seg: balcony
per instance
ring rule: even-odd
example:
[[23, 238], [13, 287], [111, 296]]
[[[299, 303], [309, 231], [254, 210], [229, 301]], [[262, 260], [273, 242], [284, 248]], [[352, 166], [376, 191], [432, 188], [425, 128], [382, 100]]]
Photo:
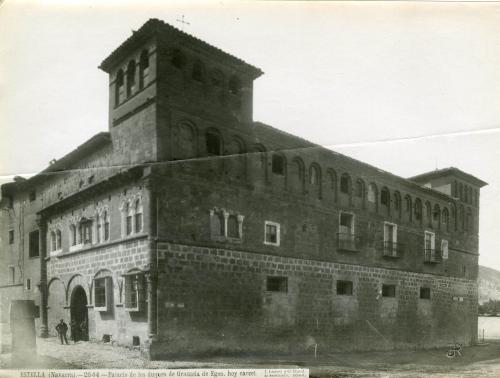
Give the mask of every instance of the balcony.
[[337, 249], [340, 251], [346, 251], [355, 252], [359, 251], [360, 239], [360, 237], [350, 233], [338, 233], [337, 236]]
[[424, 251], [424, 263], [435, 264], [442, 263], [442, 253], [440, 250], [430, 249], [426, 248]]
[[382, 247], [383, 257], [392, 258], [401, 258], [404, 251], [404, 245], [400, 243], [389, 241], [384, 241], [382, 245]]

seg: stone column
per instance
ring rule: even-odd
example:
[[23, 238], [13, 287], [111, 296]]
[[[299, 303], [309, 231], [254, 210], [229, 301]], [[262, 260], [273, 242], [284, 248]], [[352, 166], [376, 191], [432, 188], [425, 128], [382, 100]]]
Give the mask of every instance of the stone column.
[[146, 275], [147, 283], [148, 312], [148, 326], [149, 338], [152, 339], [157, 336], [157, 318], [156, 320], [157, 312], [157, 275], [153, 272], [151, 272]]
[[40, 332], [40, 337], [44, 338], [48, 337], [48, 314], [47, 310], [48, 302], [47, 270], [47, 263], [46, 259], [47, 253], [47, 227], [46, 220], [39, 216], [37, 219], [37, 223], [39, 230], [39, 248], [40, 270], [40, 282], [39, 287], [41, 299], [40, 306], [40, 315], [41, 319]]

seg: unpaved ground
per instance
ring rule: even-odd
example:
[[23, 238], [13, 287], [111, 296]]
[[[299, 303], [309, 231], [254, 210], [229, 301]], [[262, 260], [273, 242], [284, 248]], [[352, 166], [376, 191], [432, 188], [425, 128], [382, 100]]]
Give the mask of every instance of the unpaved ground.
[[472, 377], [500, 377], [500, 341], [492, 341], [484, 345], [463, 348], [463, 357], [447, 359], [445, 349], [438, 349], [422, 351], [348, 353], [321, 353], [316, 360], [311, 354], [284, 358], [242, 357], [227, 357], [195, 359], [187, 359], [183, 361], [149, 361], [142, 356], [139, 351], [102, 343], [80, 342], [76, 344], [60, 345], [56, 338], [48, 339], [38, 339], [38, 356], [23, 356], [23, 361], [11, 361], [10, 354], [0, 354], [0, 368], [22, 367], [27, 368], [117, 368], [153, 369], [162, 368], [237, 368], [241, 367], [264, 368], [289, 368], [298, 367], [309, 368], [311, 376], [330, 377]]

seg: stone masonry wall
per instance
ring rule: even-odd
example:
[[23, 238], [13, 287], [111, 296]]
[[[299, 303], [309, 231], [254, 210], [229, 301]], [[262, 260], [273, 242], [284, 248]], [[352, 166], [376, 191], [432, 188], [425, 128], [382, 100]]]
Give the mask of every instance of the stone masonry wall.
[[[48, 263], [49, 298], [48, 302], [49, 332], [55, 336], [55, 326], [61, 317], [70, 321], [71, 294], [76, 286], [82, 286], [87, 296], [89, 327], [89, 337], [94, 340], [102, 340], [104, 334], [111, 335], [111, 340], [124, 344], [132, 345], [132, 336], [139, 336], [141, 343], [148, 339], [147, 320], [147, 313], [145, 309], [136, 313], [128, 312], [124, 307], [124, 279], [122, 275], [132, 269], [138, 268], [142, 270], [148, 268], [150, 245], [148, 239], [143, 235], [131, 239], [101, 246], [88, 248], [74, 253], [67, 253], [56, 257], [52, 257]], [[112, 301], [109, 311], [103, 312], [94, 311], [93, 279], [97, 276], [112, 276], [112, 286], [113, 290]]]
[[[160, 341], [152, 352], [153, 357], [180, 354], [233, 353], [237, 352], [272, 353], [307, 352], [307, 347], [317, 342], [320, 351], [337, 350], [363, 350], [441, 346], [454, 341], [470, 344], [477, 338], [477, 286], [475, 281], [457, 278], [356, 265], [275, 256], [222, 249], [198, 247], [161, 242], [158, 248], [160, 267], [158, 298]], [[266, 282], [268, 276], [287, 277], [287, 292], [267, 291]], [[353, 281], [353, 295], [336, 295], [336, 280]], [[396, 297], [381, 296], [381, 284], [396, 284]], [[431, 288], [431, 299], [420, 299], [420, 287]]]

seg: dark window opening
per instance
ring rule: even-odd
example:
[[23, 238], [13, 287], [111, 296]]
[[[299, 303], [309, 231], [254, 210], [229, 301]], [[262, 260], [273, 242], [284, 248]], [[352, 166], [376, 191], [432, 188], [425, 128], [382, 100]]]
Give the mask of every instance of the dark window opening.
[[127, 215], [126, 218], [126, 235], [131, 235], [132, 233], [132, 215]]
[[353, 214], [341, 212], [340, 217], [340, 223], [339, 232], [342, 234], [352, 234], [353, 228], [353, 218], [354, 218]]
[[139, 346], [140, 344], [140, 340], [139, 336], [133, 336], [132, 339], [132, 345], [135, 346]]
[[124, 70], [120, 69], [117, 74], [115, 86], [116, 87], [115, 94], [115, 106], [119, 105], [123, 99], [124, 95], [124, 78], [123, 71]]
[[40, 256], [39, 255], [39, 232], [40, 231], [36, 230], [29, 233], [29, 257], [31, 258]]
[[35, 305], [34, 308], [34, 318], [40, 318], [40, 307], [39, 305]]
[[206, 143], [207, 153], [211, 155], [221, 155], [221, 141], [219, 136], [213, 133], [208, 132], [206, 135]]
[[13, 244], [14, 242], [14, 230], [9, 230], [8, 232], [8, 236], [9, 244]]
[[32, 202], [36, 200], [36, 191], [31, 191], [29, 194], [29, 201]]
[[172, 63], [176, 68], [181, 69], [185, 66], [187, 61], [185, 57], [180, 50], [175, 50], [173, 54], [172, 61]]
[[364, 197], [364, 193], [363, 183], [361, 181], [357, 181], [356, 183], [355, 192], [355, 196], [358, 198], [362, 198]]
[[385, 283], [382, 287], [382, 296], [385, 297], [395, 297], [396, 293], [396, 286], [394, 285], [385, 285]]
[[350, 188], [349, 189], [350, 184], [349, 183], [350, 179], [348, 175], [347, 174], [343, 174], [341, 177], [340, 182], [340, 189], [341, 193], [348, 194], [349, 194]]
[[420, 289], [420, 299], [430, 299], [431, 295], [431, 290], [430, 288], [422, 287]]
[[107, 334], [103, 334], [102, 341], [102, 342], [107, 343], [109, 343], [111, 340], [111, 335]]
[[228, 237], [234, 238], [238, 238], [240, 237], [239, 232], [239, 227], [237, 217], [236, 215], [230, 215], [227, 220], [228, 224]]
[[337, 295], [352, 295], [353, 293], [353, 285], [352, 281], [348, 281], [339, 280], [337, 283], [336, 287]]
[[95, 307], [106, 307], [106, 277], [101, 278], [95, 279], [94, 284], [95, 286], [94, 291], [95, 303]]
[[31, 281], [28, 277], [28, 279], [26, 279], [26, 290], [31, 290]]
[[278, 242], [278, 230], [277, 225], [271, 224], [266, 224], [265, 230], [266, 236], [265, 234], [265, 239], [267, 243], [277, 244]]
[[266, 288], [267, 291], [274, 292], [287, 292], [288, 290], [288, 278], [286, 277], [267, 277]]
[[85, 244], [91, 244], [92, 242], [92, 221], [88, 220], [87, 221], [83, 221], [80, 225], [81, 239], [84, 245]]
[[95, 177], [96, 176], [92, 175], [88, 178], [88, 184], [90, 184], [94, 183]]
[[133, 60], [129, 62], [127, 69], [127, 96], [130, 96], [135, 90], [135, 86], [136, 82], [135, 77], [136, 71], [136, 67], [135, 60], [134, 62]]
[[144, 283], [144, 276], [140, 274], [136, 274], [134, 275], [129, 275], [125, 277], [125, 307], [131, 309], [139, 309], [141, 301], [143, 297]]
[[283, 156], [282, 156], [275, 154], [272, 157], [272, 173], [280, 175], [284, 175], [285, 169], [285, 165]]
[[381, 204], [387, 206], [389, 206], [390, 201], [390, 197], [389, 192], [385, 187], [381, 192]]

